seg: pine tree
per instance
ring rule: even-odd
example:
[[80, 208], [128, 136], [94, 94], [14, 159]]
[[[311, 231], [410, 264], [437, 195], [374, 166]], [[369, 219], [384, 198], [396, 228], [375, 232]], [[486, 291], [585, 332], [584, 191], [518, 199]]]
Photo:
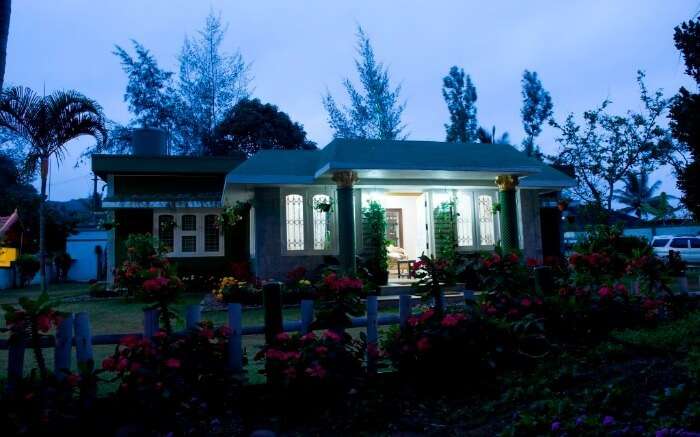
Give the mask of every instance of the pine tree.
[[202, 142], [211, 136], [216, 126], [223, 118], [227, 111], [240, 100], [249, 96], [249, 68], [240, 52], [226, 53], [220, 49], [228, 27], [222, 24], [220, 15], [210, 12], [206, 19], [204, 27], [195, 38], [186, 37], [180, 54], [179, 89], [183, 104], [179, 110], [180, 118], [180, 129], [186, 139], [187, 149], [180, 152], [184, 154], [198, 154], [202, 152]]
[[391, 88], [388, 70], [381, 62], [377, 62], [370, 40], [359, 25], [357, 35], [358, 42], [357, 49], [358, 57], [355, 62], [361, 86], [359, 90], [347, 77], [343, 83], [350, 101], [350, 106], [338, 107], [334, 98], [327, 92], [323, 99], [323, 104], [328, 113], [329, 123], [334, 132], [334, 136], [338, 138], [364, 138], [392, 140], [405, 138], [403, 132], [405, 127], [402, 123], [401, 117], [406, 104], [399, 102], [400, 86]]
[[526, 136], [523, 142], [523, 150], [527, 155], [542, 159], [542, 154], [535, 142], [535, 138], [542, 132], [542, 125], [547, 119], [551, 118], [553, 106], [550, 94], [543, 87], [536, 73], [524, 70], [522, 80], [522, 89], [523, 105], [521, 111], [523, 126]]
[[465, 75], [464, 70], [453, 65], [450, 70], [448, 75], [443, 78], [443, 82], [442, 93], [450, 114], [450, 124], [445, 124], [446, 134], [446, 141], [451, 142], [471, 143], [477, 141], [477, 131], [478, 127], [476, 115], [477, 111], [476, 107], [477, 93], [469, 75]]

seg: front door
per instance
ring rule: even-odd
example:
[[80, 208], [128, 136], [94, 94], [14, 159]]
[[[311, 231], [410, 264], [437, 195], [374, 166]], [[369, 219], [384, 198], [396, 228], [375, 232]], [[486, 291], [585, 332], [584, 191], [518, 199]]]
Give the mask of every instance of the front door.
[[386, 233], [386, 239], [394, 246], [404, 248], [403, 241], [403, 218], [402, 209], [398, 208], [387, 208], [386, 211], [387, 228]]

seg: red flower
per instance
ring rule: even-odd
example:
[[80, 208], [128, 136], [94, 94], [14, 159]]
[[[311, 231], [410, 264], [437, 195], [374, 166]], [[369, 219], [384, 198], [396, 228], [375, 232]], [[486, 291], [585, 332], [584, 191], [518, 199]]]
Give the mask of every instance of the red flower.
[[316, 339], [316, 336], [314, 332], [312, 331], [300, 337], [300, 340], [303, 342], [308, 342], [312, 341]]
[[619, 283], [615, 285], [615, 291], [620, 294], [625, 295], [627, 294], [627, 290], [624, 284]]
[[532, 301], [528, 298], [523, 298], [521, 301], [521, 305], [526, 308], [530, 307], [532, 305]]
[[539, 261], [536, 259], [532, 258], [528, 258], [526, 262], [527, 266], [530, 267], [535, 267], [539, 265]]
[[465, 319], [465, 316], [461, 314], [449, 314], [445, 316], [441, 322], [442, 327], [453, 327], [459, 324], [459, 322]]
[[340, 342], [343, 338], [338, 334], [330, 330], [326, 330], [324, 333], [325, 338], [335, 342]]
[[417, 341], [416, 346], [419, 352], [425, 352], [429, 350], [431, 346], [429, 339], [426, 337], [422, 337]]
[[129, 364], [129, 363], [128, 359], [124, 358], [120, 358], [116, 366], [117, 371], [123, 371], [128, 368]]
[[76, 386], [80, 381], [81, 377], [77, 374], [70, 373], [66, 378], [66, 381], [69, 386]]
[[607, 298], [611, 296], [612, 294], [612, 290], [610, 287], [604, 286], [598, 290], [598, 293], [601, 298]]
[[519, 258], [517, 254], [513, 253], [511, 253], [508, 258], [511, 263], [517, 263], [519, 262]]
[[105, 370], [113, 370], [115, 367], [116, 362], [115, 361], [113, 357], [106, 357], [102, 362], [102, 368]]
[[180, 360], [174, 358], [170, 358], [165, 361], [165, 366], [171, 368], [176, 369], [181, 367], [181, 363]]
[[319, 379], [323, 379], [326, 375], [326, 370], [320, 365], [316, 363], [317, 364], [314, 364], [310, 367], [305, 370], [306, 374], [312, 377], [318, 377]]
[[123, 337], [120, 342], [120, 344], [128, 348], [132, 348], [138, 344], [139, 340], [138, 336], [133, 335], [130, 335]]
[[51, 319], [49, 315], [40, 315], [37, 319], [37, 326], [40, 332], [46, 332], [50, 330], [51, 326]]
[[289, 341], [290, 337], [288, 333], [283, 332], [276, 335], [276, 340], [279, 342]]
[[322, 346], [318, 346], [315, 348], [315, 352], [320, 355], [323, 356], [328, 352], [328, 348], [324, 346], [320, 345]]

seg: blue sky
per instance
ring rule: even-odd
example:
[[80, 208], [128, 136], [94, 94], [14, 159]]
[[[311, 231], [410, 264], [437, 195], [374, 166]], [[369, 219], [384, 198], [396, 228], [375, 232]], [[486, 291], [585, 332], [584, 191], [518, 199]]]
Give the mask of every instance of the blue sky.
[[[700, 11], [700, 0], [682, 0], [492, 1], [348, 1], [308, 0], [301, 1], [63, 0], [14, 0], [7, 59], [6, 82], [42, 89], [74, 88], [99, 101], [109, 118], [125, 123], [130, 118], [123, 97], [126, 79], [112, 50], [115, 44], [127, 45], [132, 37], [151, 49], [163, 67], [176, 70], [176, 59], [185, 35], [195, 33], [212, 7], [230, 24], [224, 48], [239, 49], [252, 66], [254, 96], [277, 105], [305, 127], [311, 139], [324, 146], [332, 137], [320, 99], [326, 89], [341, 98], [341, 79], [348, 75], [354, 79], [355, 26], [360, 23], [372, 39], [377, 56], [389, 67], [394, 83], [401, 83], [407, 106], [404, 118], [411, 139], [443, 140], [447, 112], [440, 92], [441, 80], [452, 65], [460, 65], [471, 75], [478, 92], [478, 117], [480, 124], [508, 131], [514, 143], [522, 140], [520, 80], [523, 69], [536, 70], [553, 98], [555, 115], [559, 120], [572, 111], [578, 114], [610, 97], [615, 112], [639, 107], [636, 70], [645, 70], [650, 89], [663, 88], [669, 96], [682, 85], [692, 85], [683, 72], [683, 63], [672, 42], [673, 27]], [[59, 169], [52, 168], [51, 200], [65, 200], [87, 195], [91, 189], [89, 165], [72, 167], [89, 140], [72, 142], [68, 159]], [[546, 153], [555, 153], [554, 131], [547, 126], [539, 141]], [[663, 189], [675, 193], [674, 182], [663, 169], [654, 176], [664, 180]]]

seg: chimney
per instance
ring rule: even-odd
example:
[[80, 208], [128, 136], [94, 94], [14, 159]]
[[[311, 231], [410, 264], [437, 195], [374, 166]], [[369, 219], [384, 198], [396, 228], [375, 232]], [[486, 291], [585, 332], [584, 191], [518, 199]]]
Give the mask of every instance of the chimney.
[[168, 134], [164, 130], [156, 128], [147, 128], [146, 127], [133, 129], [131, 142], [132, 144], [132, 154], [138, 156], [163, 156], [167, 155], [167, 146]]

